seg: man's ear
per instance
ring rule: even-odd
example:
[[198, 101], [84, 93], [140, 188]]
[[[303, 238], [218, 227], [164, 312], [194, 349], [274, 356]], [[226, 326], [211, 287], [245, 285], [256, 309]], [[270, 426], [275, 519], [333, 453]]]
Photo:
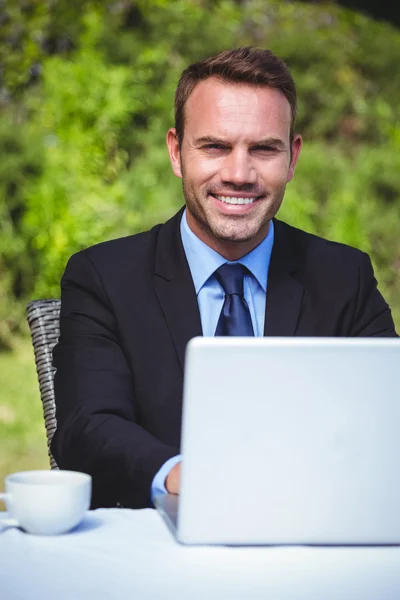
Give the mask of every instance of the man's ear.
[[295, 170], [300, 153], [302, 146], [302, 137], [299, 135], [295, 135], [291, 145], [291, 159], [289, 168], [288, 173], [287, 182], [291, 181], [294, 175]]
[[166, 140], [167, 145], [172, 168], [173, 172], [177, 177], [182, 178], [181, 160], [180, 153], [180, 149], [178, 140], [175, 128], [171, 128], [167, 133]]

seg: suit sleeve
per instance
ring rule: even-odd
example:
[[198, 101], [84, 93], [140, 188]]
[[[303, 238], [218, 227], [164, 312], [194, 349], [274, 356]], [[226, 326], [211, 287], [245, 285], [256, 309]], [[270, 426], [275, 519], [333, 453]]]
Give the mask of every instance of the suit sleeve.
[[390, 308], [377, 288], [377, 284], [370, 259], [368, 255], [364, 253], [360, 253], [360, 262], [358, 268], [358, 286], [356, 306], [352, 323], [352, 327], [351, 336], [362, 337], [398, 337], [395, 328]]
[[178, 454], [180, 450], [163, 444], [138, 424], [135, 404], [133, 375], [118, 338], [117, 324], [113, 310], [96, 269], [85, 251], [72, 256], [68, 264], [61, 283], [60, 340], [53, 352], [53, 363], [56, 369], [54, 384], [55, 388], [57, 427], [52, 443], [52, 452], [60, 468], [90, 473], [93, 479], [92, 507], [121, 505], [136, 508], [149, 506], [152, 480], [162, 465], [170, 458]]

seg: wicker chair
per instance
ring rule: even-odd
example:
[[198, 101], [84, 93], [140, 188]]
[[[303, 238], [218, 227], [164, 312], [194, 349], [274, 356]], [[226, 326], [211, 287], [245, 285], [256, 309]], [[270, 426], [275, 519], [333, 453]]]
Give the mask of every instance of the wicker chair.
[[60, 300], [54, 299], [48, 299], [46, 300], [36, 300], [29, 303], [26, 310], [28, 323], [30, 328], [35, 357], [36, 366], [44, 415], [50, 464], [52, 469], [57, 469], [58, 467], [55, 460], [50, 451], [50, 444], [56, 428], [55, 398], [54, 393], [53, 379], [55, 370], [52, 366], [52, 351], [59, 338], [59, 326]]

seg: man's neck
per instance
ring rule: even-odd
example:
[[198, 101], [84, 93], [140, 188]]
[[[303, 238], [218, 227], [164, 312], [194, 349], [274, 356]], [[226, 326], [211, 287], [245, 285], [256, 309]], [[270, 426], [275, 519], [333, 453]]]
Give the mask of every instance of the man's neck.
[[187, 210], [186, 215], [187, 223], [191, 231], [195, 235], [204, 243], [227, 260], [232, 262], [240, 259], [244, 256], [248, 254], [258, 246], [267, 236], [270, 226], [270, 222], [268, 222], [266, 227], [261, 230], [255, 237], [248, 240], [243, 240], [237, 241], [221, 239], [216, 237], [208, 227], [199, 227], [198, 223], [193, 221], [193, 219]]

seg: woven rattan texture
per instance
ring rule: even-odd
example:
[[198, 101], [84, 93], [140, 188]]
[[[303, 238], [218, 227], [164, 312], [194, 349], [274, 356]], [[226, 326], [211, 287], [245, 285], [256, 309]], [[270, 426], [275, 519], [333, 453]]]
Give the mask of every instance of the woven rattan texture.
[[30, 328], [35, 358], [37, 372], [44, 415], [50, 463], [52, 469], [58, 468], [55, 460], [50, 451], [50, 444], [56, 428], [56, 422], [55, 401], [53, 379], [55, 370], [52, 366], [52, 351], [59, 338], [59, 326], [60, 300], [54, 299], [49, 299], [45, 300], [36, 300], [29, 303], [26, 310], [28, 323]]

